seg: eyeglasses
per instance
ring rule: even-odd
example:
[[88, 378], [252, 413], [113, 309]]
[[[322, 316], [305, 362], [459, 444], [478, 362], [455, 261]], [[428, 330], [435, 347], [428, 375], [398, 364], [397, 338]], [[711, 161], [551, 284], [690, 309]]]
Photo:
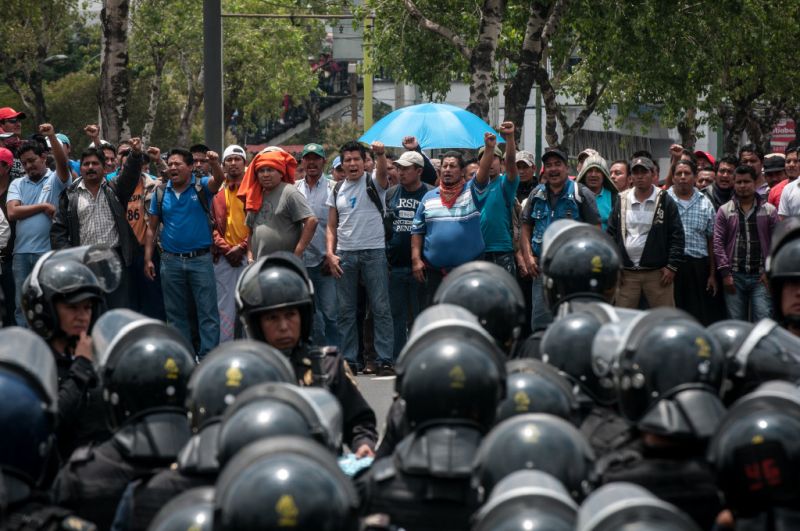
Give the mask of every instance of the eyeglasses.
[[130, 151], [131, 150], [122, 150], [124, 151], [119, 151], [118, 154], [121, 157], [125, 157], [129, 155]]
[[2, 122], [7, 123], [16, 124], [20, 122], [20, 119], [16, 118], [11, 118], [3, 120], [2, 121]]

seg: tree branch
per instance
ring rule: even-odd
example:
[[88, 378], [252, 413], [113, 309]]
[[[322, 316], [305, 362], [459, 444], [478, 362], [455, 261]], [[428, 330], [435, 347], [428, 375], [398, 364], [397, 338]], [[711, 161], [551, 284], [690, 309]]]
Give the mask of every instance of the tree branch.
[[552, 36], [561, 20], [565, 7], [565, 0], [557, 0], [554, 4], [551, 12], [545, 25], [541, 35], [542, 48], [546, 49]]
[[471, 48], [467, 45], [463, 38], [448, 28], [437, 23], [429, 19], [423, 14], [412, 0], [403, 0], [404, 6], [411, 17], [418, 21], [421, 27], [451, 42], [462, 56], [467, 60], [469, 60], [472, 52]]

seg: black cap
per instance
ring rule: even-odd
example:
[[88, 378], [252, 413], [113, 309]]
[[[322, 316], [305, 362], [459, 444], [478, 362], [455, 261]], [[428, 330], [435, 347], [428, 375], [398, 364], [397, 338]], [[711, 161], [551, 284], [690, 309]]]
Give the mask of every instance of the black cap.
[[548, 147], [545, 151], [541, 158], [542, 162], [545, 162], [549, 157], [554, 156], [558, 157], [563, 161], [568, 164], [568, 158], [566, 153], [557, 147]]
[[636, 167], [640, 166], [643, 167], [649, 171], [653, 171], [655, 169], [655, 165], [652, 160], [646, 157], [638, 157], [632, 160], [630, 165], [631, 171]]
[[763, 173], [771, 173], [780, 172], [785, 170], [785, 161], [784, 157], [777, 155], [765, 157], [763, 164]]

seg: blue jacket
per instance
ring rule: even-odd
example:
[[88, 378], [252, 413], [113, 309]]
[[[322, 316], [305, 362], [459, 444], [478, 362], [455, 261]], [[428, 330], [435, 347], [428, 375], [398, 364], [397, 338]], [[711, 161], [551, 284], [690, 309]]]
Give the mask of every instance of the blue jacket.
[[593, 223], [593, 220], [583, 220], [580, 211], [580, 205], [585, 200], [583, 187], [568, 179], [556, 202], [555, 208], [551, 208], [547, 190], [545, 184], [539, 184], [533, 191], [529, 199], [530, 205], [530, 217], [526, 221], [533, 225], [531, 242], [533, 254], [537, 257], [541, 255], [541, 247], [545, 231], [553, 221], [560, 219], [571, 219]]

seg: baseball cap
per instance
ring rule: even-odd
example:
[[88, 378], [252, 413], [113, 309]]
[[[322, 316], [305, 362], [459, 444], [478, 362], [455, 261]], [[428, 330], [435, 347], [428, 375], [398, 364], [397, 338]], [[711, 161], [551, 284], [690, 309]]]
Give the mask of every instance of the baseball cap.
[[334, 160], [332, 166], [334, 169], [342, 166], [341, 160], [339, 156], [337, 156]]
[[713, 166], [715, 165], [716, 161], [714, 157], [708, 152], [707, 152], [700, 150], [695, 150], [694, 154], [696, 158], [704, 158]]
[[655, 165], [649, 158], [645, 157], [636, 157], [631, 163], [631, 171], [637, 167], [642, 167], [649, 171], [655, 170]]
[[[70, 145], [71, 147], [71, 143], [67, 135], [61, 133], [57, 133], [56, 136], [61, 144], [64, 145]], [[48, 147], [52, 147], [51, 144], [50, 139], [46, 137], [46, 142]]]
[[765, 157], [763, 164], [763, 173], [773, 173], [783, 171], [785, 170], [785, 159], [783, 156], [775, 155], [769, 155]]
[[520, 151], [516, 153], [516, 157], [515, 162], [517, 163], [522, 162], [526, 164], [527, 166], [531, 167], [535, 166], [535, 158], [533, 154], [527, 151]]
[[322, 145], [314, 143], [310, 143], [305, 145], [301, 154], [301, 158], [305, 157], [308, 154], [314, 154], [324, 159], [326, 158], [326, 154]]
[[587, 148], [585, 149], [579, 153], [577, 160], [581, 161], [586, 158], [592, 156], [600, 156], [599, 152], [591, 148]]
[[[504, 152], [497, 146], [495, 146], [494, 151], [494, 155], [502, 159], [504, 158]], [[483, 146], [479, 149], [478, 154], [478, 158], [481, 158], [485, 150], [485, 146]]]
[[24, 119], [26, 116], [24, 112], [16, 112], [13, 108], [9, 107], [0, 108], [0, 120], [3, 120], [16, 118], [20, 118]]
[[224, 162], [228, 157], [233, 156], [239, 156], [246, 160], [246, 152], [241, 146], [237, 145], [230, 145], [225, 148], [223, 153], [222, 162]]
[[0, 146], [0, 162], [4, 162], [9, 166], [13, 165], [13, 156], [12, 152], [8, 149]]
[[565, 152], [560, 149], [556, 147], [548, 147], [545, 151], [541, 158], [542, 162], [545, 162], [547, 158], [555, 156], [561, 159], [564, 163], [568, 164], [568, 158]]
[[420, 167], [424, 167], [424, 160], [421, 154], [415, 151], [405, 151], [393, 164], [407, 167], [413, 165]]

